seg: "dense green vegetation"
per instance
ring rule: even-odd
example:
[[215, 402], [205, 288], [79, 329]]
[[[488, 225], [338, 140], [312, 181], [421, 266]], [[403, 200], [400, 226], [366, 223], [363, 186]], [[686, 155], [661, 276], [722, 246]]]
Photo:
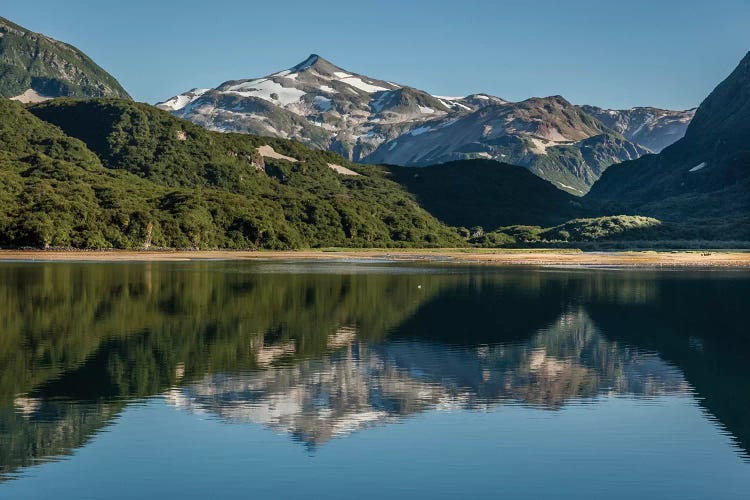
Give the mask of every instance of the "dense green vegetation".
[[69, 45], [28, 30], [0, 17], [0, 76], [0, 96], [11, 97], [19, 95], [29, 89], [46, 96], [97, 97], [116, 97], [129, 99], [128, 94], [115, 79], [79, 50]]
[[615, 238], [644, 239], [648, 230], [658, 229], [662, 224], [658, 219], [638, 216], [606, 216], [604, 217], [573, 220], [546, 230], [539, 234], [541, 238], [548, 241], [560, 240], [565, 241], [590, 241]]
[[[0, 100], [0, 246], [107, 248], [141, 248], [149, 246], [179, 248], [269, 248], [278, 249], [339, 246], [453, 246], [463, 244], [455, 232], [438, 222], [396, 183], [388, 179], [384, 169], [354, 166], [333, 153], [312, 150], [292, 141], [210, 132], [148, 105], [119, 100], [60, 100], [30, 108], [47, 123], [12, 101]], [[259, 157], [257, 147], [270, 144], [276, 151], [300, 160], [296, 163]], [[338, 175], [327, 163], [343, 164], [361, 173], [360, 177]]]
[[527, 169], [487, 160], [464, 160], [423, 168], [389, 166], [392, 178], [414, 193], [421, 205], [440, 220], [452, 226], [480, 226], [487, 229], [493, 229], [511, 224], [552, 225], [586, 214], [579, 198], [558, 189], [550, 183], [530, 173]]
[[750, 54], [748, 54], [731, 75], [718, 86], [699, 107], [683, 138], [657, 155], [649, 155], [634, 161], [621, 163], [608, 169], [586, 197], [586, 202], [600, 213], [621, 213], [649, 215], [679, 226], [686, 236], [717, 240], [726, 239], [750, 240]]
[[592, 242], [597, 241], [636, 241], [657, 239], [667, 234], [659, 220], [651, 218], [638, 216], [625, 216], [621, 215], [595, 218], [585, 218], [572, 220], [556, 226], [547, 228], [532, 226], [515, 225], [500, 228], [474, 237], [471, 241], [480, 246], [496, 246], [544, 243]]
[[[620, 159], [637, 157], [645, 152], [605, 126], [602, 122], [558, 96], [496, 107], [505, 120], [539, 124], [541, 137], [549, 125], [578, 141], [554, 147], [529, 135], [506, 134], [447, 153], [417, 134], [397, 150], [426, 164], [448, 158], [471, 158], [489, 153], [512, 159], [526, 169], [475, 158], [421, 169], [355, 165], [334, 153], [313, 149], [292, 141], [248, 135], [214, 133], [145, 104], [133, 103], [117, 81], [78, 49], [0, 18], [0, 96], [15, 96], [29, 89], [48, 96], [115, 97], [122, 99], [60, 99], [28, 107], [0, 100], [0, 247], [295, 249], [317, 247], [431, 247], [473, 244], [485, 246], [612, 241], [675, 242], [674, 246], [694, 246], [715, 240], [747, 247], [750, 231], [750, 53], [701, 105], [684, 138], [660, 153], [607, 167]], [[246, 106], [245, 112], [277, 113], [283, 130], [313, 128], [304, 134], [313, 146], [353, 154], [344, 144], [331, 144], [329, 135], [300, 116], [262, 102], [247, 103], [237, 96], [208, 92], [219, 108]], [[441, 108], [440, 100], [406, 87], [394, 92], [387, 110], [405, 112], [418, 106]], [[262, 158], [257, 148], [267, 145], [299, 162]], [[497, 117], [482, 111], [460, 119], [488, 127]], [[456, 129], [443, 126], [428, 140], [448, 145]], [[328, 164], [338, 164], [359, 172], [359, 176], [339, 175]], [[337, 69], [325, 60], [315, 58], [328, 72]], [[657, 218], [662, 224], [643, 223]]]
[[[148, 105], [113, 99], [89, 100], [61, 99], [26, 108], [8, 100], [0, 100], [0, 247], [173, 248], [287, 249], [342, 246], [349, 247], [461, 246], [468, 243], [481, 246], [535, 245], [542, 243], [568, 244], [610, 241], [682, 241], [672, 246], [696, 246], [683, 241], [725, 240], [750, 240], [749, 227], [715, 213], [711, 224], [653, 223], [653, 219], [634, 217], [606, 217], [592, 220], [585, 218], [617, 209], [569, 195], [522, 168], [485, 160], [466, 160], [423, 169], [355, 165], [330, 152], [314, 150], [293, 141], [238, 134], [213, 133]], [[265, 144], [298, 162], [261, 157], [257, 149]], [[359, 172], [359, 176], [339, 175], [327, 165], [335, 163]]]

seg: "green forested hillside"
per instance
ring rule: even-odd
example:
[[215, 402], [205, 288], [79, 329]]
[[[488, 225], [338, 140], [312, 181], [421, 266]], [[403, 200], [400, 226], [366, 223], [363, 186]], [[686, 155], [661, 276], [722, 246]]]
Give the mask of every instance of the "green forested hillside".
[[510, 225], [472, 237], [471, 242], [477, 246], [494, 247], [498, 246], [555, 245], [569, 246], [569, 244], [594, 243], [603, 243], [607, 244], [629, 242], [640, 246], [645, 241], [668, 240], [673, 244], [680, 238], [685, 238], [678, 228], [663, 225], [658, 219], [639, 216], [616, 215], [591, 218], [579, 218], [551, 227], [544, 227], [525, 225]]
[[439, 219], [449, 225], [470, 227], [480, 226], [487, 230], [514, 224], [550, 226], [584, 215], [585, 211], [579, 198], [557, 188], [549, 182], [531, 173], [528, 169], [488, 160], [462, 160], [424, 168], [389, 166], [392, 178], [414, 193], [421, 205]]
[[[668, 198], [634, 205], [626, 195], [603, 199], [595, 196], [613, 184], [609, 175], [589, 197], [577, 198], [521, 168], [485, 160], [460, 161], [424, 169], [357, 165], [331, 152], [312, 149], [294, 141], [209, 131], [151, 106], [118, 99], [59, 99], [28, 107], [0, 98], [0, 247], [149, 248], [186, 248], [283, 249], [331, 247], [450, 247], [467, 245], [492, 246], [609, 241], [689, 241], [748, 240], [746, 175], [727, 183], [727, 173], [745, 172], [745, 161], [735, 154], [722, 164], [722, 175], [704, 179], [701, 189]], [[640, 165], [666, 161], [683, 147], [679, 143], [660, 155], [641, 159]], [[593, 217], [619, 213], [656, 216], [665, 222], [645, 217]], [[340, 166], [359, 175], [343, 175], [330, 166]], [[615, 171], [629, 171], [628, 164], [615, 167]], [[702, 169], [687, 172], [697, 180]], [[724, 191], [723, 203], [712, 203]]]
[[[120, 100], [59, 100], [31, 108], [45, 122], [15, 102], [0, 99], [0, 246], [35, 246], [140, 248], [149, 246], [179, 248], [289, 248], [335, 246], [456, 246], [463, 241], [419, 206], [413, 198], [377, 167], [355, 167], [334, 154], [315, 151], [291, 141], [210, 132], [147, 105]], [[268, 145], [299, 162], [263, 159], [257, 154], [259, 145]], [[343, 176], [330, 169], [328, 163], [344, 164], [361, 172], [361, 176]]]
[[707, 239], [750, 239], [750, 52], [738, 66], [704, 101], [697, 110], [684, 138], [659, 153], [610, 167], [593, 187], [585, 201], [600, 212], [638, 214], [652, 216], [684, 226], [685, 230]]
[[129, 99], [128, 94], [116, 80], [81, 51], [72, 46], [26, 29], [0, 17], [0, 96], [9, 97], [19, 96], [29, 89], [42, 96], [101, 97], [116, 97]]

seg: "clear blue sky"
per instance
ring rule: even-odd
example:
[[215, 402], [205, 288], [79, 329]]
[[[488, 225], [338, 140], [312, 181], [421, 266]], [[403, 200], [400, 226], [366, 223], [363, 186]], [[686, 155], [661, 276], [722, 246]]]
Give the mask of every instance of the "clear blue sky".
[[645, 105], [682, 109], [697, 106], [710, 90], [733, 69], [750, 48], [750, 0], [493, 0], [368, 0], [247, 0], [243, 1], [203, 0], [3, 0], [0, 15], [28, 28], [76, 45], [119, 79], [135, 99], [153, 103], [194, 87], [214, 87], [226, 80], [261, 76], [292, 66], [315, 52], [348, 70], [426, 90], [436, 95], [462, 95], [483, 91], [511, 100], [559, 94], [577, 104], [585, 103], [617, 108]]

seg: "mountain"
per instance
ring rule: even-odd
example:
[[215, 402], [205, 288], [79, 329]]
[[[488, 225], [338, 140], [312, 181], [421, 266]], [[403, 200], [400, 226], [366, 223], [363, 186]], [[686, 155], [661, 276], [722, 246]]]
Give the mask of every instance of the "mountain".
[[113, 97], [130, 99], [129, 95], [116, 80], [81, 51], [74, 47], [41, 34], [32, 32], [1, 17], [0, 18], [0, 96], [10, 98], [24, 102], [38, 102], [50, 98], [63, 96], [78, 97]]
[[465, 244], [454, 232], [431, 216], [382, 168], [353, 165], [334, 153], [317, 151], [291, 141], [211, 132], [148, 105], [113, 99], [61, 99], [38, 104], [28, 109], [10, 100], [0, 98], [0, 247], [149, 248], [303, 248], [329, 246], [459, 246]]
[[654, 153], [658, 153], [684, 136], [688, 126], [695, 114], [695, 109], [680, 111], [673, 111], [649, 107], [637, 107], [626, 110], [618, 110], [604, 109], [594, 106], [585, 105], [580, 107], [587, 113], [601, 121], [607, 127], [621, 134], [628, 140], [648, 149]]
[[448, 161], [472, 158], [493, 159], [526, 167], [536, 175], [555, 184], [559, 188], [579, 196], [584, 194], [610, 164], [637, 158], [648, 151], [629, 142], [559, 96], [544, 98], [533, 98], [522, 102], [490, 105], [471, 113], [437, 119], [423, 123], [420, 127], [382, 145], [365, 159], [370, 162], [414, 166], [427, 166]]
[[489, 230], [512, 225], [528, 225], [551, 226], [582, 216], [585, 212], [579, 198], [557, 188], [552, 184], [534, 175], [524, 168], [487, 160], [478, 159], [451, 162], [422, 169], [392, 166], [388, 167], [392, 178], [414, 194], [420, 205], [444, 223], [454, 226], [474, 227], [479, 226]]
[[214, 89], [195, 89], [158, 104], [157, 107], [170, 111], [212, 130], [250, 133], [294, 139], [316, 147], [323, 147], [340, 153], [354, 161], [362, 161], [385, 140], [399, 136], [424, 120], [425, 115], [446, 115], [455, 109], [473, 109], [462, 102], [440, 99], [422, 91], [348, 72], [316, 55], [311, 55], [308, 59], [290, 69], [257, 79], [229, 81]]
[[750, 238], [750, 52], [736, 68], [700, 105], [683, 138], [657, 155], [649, 155], [635, 161], [625, 162], [608, 169], [586, 197], [587, 201], [600, 204], [601, 209], [612, 213], [626, 211], [694, 225], [703, 237]]
[[225, 82], [214, 89], [193, 89], [156, 105], [211, 130], [246, 133], [294, 139], [313, 147], [334, 151], [355, 162], [391, 164], [405, 166], [424, 166], [456, 160], [483, 158], [525, 166], [539, 176], [576, 195], [583, 195], [609, 165], [641, 156], [648, 150], [631, 142], [582, 109], [557, 96], [531, 99], [516, 103], [486, 94], [452, 97], [434, 96], [424, 91], [346, 71], [317, 55], [311, 55], [307, 60], [289, 69], [261, 78]]

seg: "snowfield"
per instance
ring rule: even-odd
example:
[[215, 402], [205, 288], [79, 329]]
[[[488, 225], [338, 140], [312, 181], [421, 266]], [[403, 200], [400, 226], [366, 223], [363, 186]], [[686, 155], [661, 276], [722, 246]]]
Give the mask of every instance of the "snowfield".
[[285, 87], [269, 79], [259, 79], [234, 85], [227, 88], [225, 92], [231, 92], [246, 97], [255, 97], [263, 99], [270, 102], [277, 102], [284, 106], [300, 102], [301, 98], [307, 93], [294, 87]]
[[[580, 144], [582, 140], [602, 134], [602, 129], [572, 118], [582, 109], [634, 143], [628, 147], [614, 144], [610, 150], [601, 150], [591, 161], [606, 168], [610, 163], [638, 157], [638, 143], [653, 151], [684, 136], [675, 121], [689, 122], [692, 113], [639, 107], [631, 112], [574, 105], [559, 97], [530, 99], [519, 103], [509, 102], [489, 94], [479, 93], [458, 97], [434, 95], [418, 89], [343, 70], [314, 54], [298, 65], [262, 78], [227, 81], [214, 89], [195, 89], [172, 98], [156, 106], [210, 129], [282, 137], [344, 153], [350, 161], [422, 166], [470, 156], [495, 158], [530, 168], [541, 157], [552, 163], [547, 170], [531, 170], [542, 178], [552, 179], [559, 187], [579, 194], [591, 177], [582, 173], [593, 168], [585, 162], [571, 166], [561, 164], [549, 148], [564, 146], [594, 151], [600, 143]], [[655, 138], [654, 149], [641, 142]], [[703, 164], [689, 170], [696, 172], [707, 165]], [[270, 156], [276, 152], [263, 150]]]
[[192, 89], [192, 90], [183, 94], [174, 97], [157, 105], [158, 106], [174, 111], [180, 110], [184, 108], [189, 104], [201, 97], [212, 89]]
[[390, 89], [370, 84], [365, 82], [359, 78], [351, 76], [353, 77], [343, 78], [340, 81], [358, 89], [368, 93], [372, 93], [380, 91], [386, 91]]

